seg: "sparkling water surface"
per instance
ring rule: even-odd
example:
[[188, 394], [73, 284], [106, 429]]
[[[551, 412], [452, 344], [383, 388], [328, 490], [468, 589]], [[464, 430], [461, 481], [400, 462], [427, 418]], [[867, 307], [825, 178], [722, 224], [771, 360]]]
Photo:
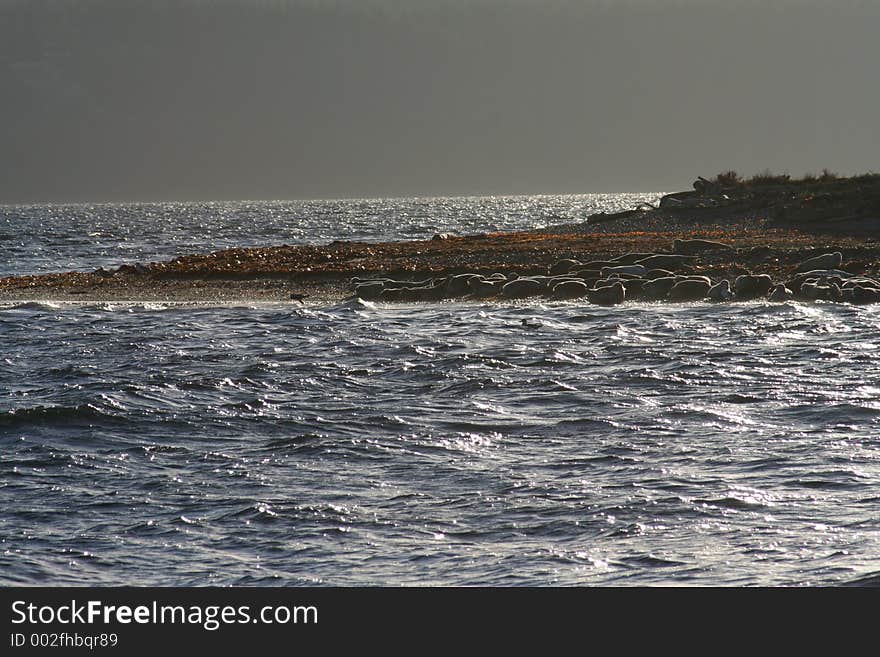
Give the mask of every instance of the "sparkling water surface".
[[100, 266], [111, 267], [127, 262], [164, 260], [184, 254], [208, 252], [225, 248], [290, 244], [325, 244], [336, 239], [379, 241], [410, 239], [428, 239], [438, 232], [465, 234], [534, 228], [581, 221], [595, 212], [629, 210], [640, 202], [657, 200], [659, 193], [640, 194], [588, 194], [584, 195], [385, 199], [349, 199], [333, 201], [299, 201], [0, 206], [0, 247], [5, 255], [0, 260], [0, 276], [74, 270], [91, 271]]
[[[608, 309], [577, 302], [385, 304], [350, 301], [330, 306], [4, 303], [0, 314], [0, 584], [293, 585], [809, 585], [877, 583], [880, 559], [880, 307], [821, 303], [664, 304], [632, 303]], [[17, 234], [20, 244], [43, 244], [5, 263], [8, 269], [64, 269], [70, 261], [92, 268], [88, 243], [77, 247], [61, 211], [43, 219], [43, 233]], [[187, 231], [202, 205], [181, 206], [179, 223], [127, 219], [138, 236], [138, 260], [165, 257]], [[531, 219], [510, 228], [540, 224], [552, 213], [576, 217], [585, 197], [536, 197], [517, 201]], [[387, 209], [368, 233], [326, 225], [309, 235], [367, 239], [394, 234], [399, 215]], [[440, 208], [484, 208], [482, 199], [442, 199], [426, 232], [461, 228]], [[103, 248], [118, 265], [128, 239], [123, 230]], [[106, 206], [116, 213], [138, 213], [143, 206]], [[240, 226], [220, 230], [233, 242]]]

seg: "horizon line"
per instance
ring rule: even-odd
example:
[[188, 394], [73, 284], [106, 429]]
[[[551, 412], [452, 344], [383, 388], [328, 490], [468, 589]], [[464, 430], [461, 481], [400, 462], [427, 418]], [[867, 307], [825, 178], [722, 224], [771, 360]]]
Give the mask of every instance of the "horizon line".
[[48, 201], [23, 201], [9, 202], [0, 200], [0, 207], [51, 206], [83, 206], [116, 205], [206, 204], [241, 203], [300, 203], [362, 201], [425, 200], [448, 199], [505, 198], [581, 196], [618, 194], [641, 194], [652, 195], [669, 193], [668, 191], [650, 190], [637, 191], [575, 192], [551, 193], [456, 194], [445, 195], [439, 194], [427, 195], [351, 196], [296, 198], [273, 198], [209, 199], [169, 199], [137, 200], [99, 200], [77, 201], [60, 200]]

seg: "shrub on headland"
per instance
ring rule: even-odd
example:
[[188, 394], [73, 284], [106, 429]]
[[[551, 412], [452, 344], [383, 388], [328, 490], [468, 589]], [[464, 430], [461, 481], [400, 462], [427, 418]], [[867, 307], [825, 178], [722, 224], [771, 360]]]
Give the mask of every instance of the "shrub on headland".
[[791, 178], [789, 174], [774, 174], [768, 169], [765, 170], [755, 175], [746, 182], [747, 184], [754, 185], [761, 185], [784, 184], [791, 182]]
[[792, 178], [788, 173], [778, 174], [774, 173], [767, 169], [748, 178], [744, 177], [734, 169], [718, 173], [711, 181], [723, 187], [742, 187], [768, 185], [793, 184], [804, 184], [827, 183], [846, 180], [859, 181], [877, 177], [877, 174], [867, 174], [850, 178], [843, 177], [825, 167], [820, 174], [808, 173], [799, 178]]
[[833, 172], [826, 168], [824, 168], [822, 174], [819, 178], [819, 181], [824, 182], [828, 182], [840, 179], [840, 177], [837, 173]]
[[717, 174], [714, 179], [714, 182], [724, 187], [734, 186], [742, 183], [742, 179], [738, 172], [732, 170], [731, 170]]

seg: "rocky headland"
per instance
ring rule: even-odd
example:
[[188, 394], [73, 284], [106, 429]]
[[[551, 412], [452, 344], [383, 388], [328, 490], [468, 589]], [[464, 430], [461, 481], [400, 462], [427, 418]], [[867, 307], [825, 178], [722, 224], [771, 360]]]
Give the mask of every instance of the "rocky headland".
[[839, 178], [829, 173], [797, 180], [768, 174], [743, 181], [733, 172], [695, 180], [692, 190], [663, 196], [658, 202], [615, 214], [594, 214], [582, 223], [559, 225], [538, 230], [458, 236], [438, 233], [433, 239], [379, 243], [343, 241], [317, 246], [277, 246], [229, 249], [208, 254], [185, 255], [165, 262], [125, 264], [113, 269], [0, 278], [0, 300], [115, 301], [190, 301], [194, 302], [273, 301], [331, 302], [355, 295], [365, 299], [401, 302], [452, 299], [512, 299], [542, 297], [612, 304], [630, 300], [677, 301], [767, 299], [797, 299], [868, 303], [880, 301], [880, 175]]

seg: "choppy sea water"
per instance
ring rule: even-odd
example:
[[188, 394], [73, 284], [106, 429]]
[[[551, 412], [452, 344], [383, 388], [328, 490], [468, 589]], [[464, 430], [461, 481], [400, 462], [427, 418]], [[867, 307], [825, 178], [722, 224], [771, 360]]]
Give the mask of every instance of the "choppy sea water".
[[203, 253], [230, 247], [292, 244], [324, 244], [336, 239], [379, 241], [407, 239], [428, 239], [438, 232], [461, 234], [537, 228], [549, 225], [582, 221], [595, 212], [627, 210], [644, 201], [656, 200], [660, 194], [593, 194], [581, 195], [385, 199], [350, 199], [331, 201], [296, 201], [173, 203], [0, 206], [0, 276], [76, 270], [90, 271], [100, 266], [111, 267], [126, 262], [163, 260], [190, 253]]
[[[397, 585], [808, 585], [878, 583], [880, 558], [880, 307], [822, 303], [664, 304], [633, 303], [606, 309], [578, 302], [386, 304], [352, 301], [326, 307], [268, 304], [209, 307], [174, 305], [6, 303], [0, 314], [0, 584], [266, 585], [270, 584]], [[65, 249], [84, 262], [59, 223], [45, 250]], [[161, 223], [152, 234], [158, 254], [166, 246]], [[447, 228], [440, 212], [432, 230]]]

